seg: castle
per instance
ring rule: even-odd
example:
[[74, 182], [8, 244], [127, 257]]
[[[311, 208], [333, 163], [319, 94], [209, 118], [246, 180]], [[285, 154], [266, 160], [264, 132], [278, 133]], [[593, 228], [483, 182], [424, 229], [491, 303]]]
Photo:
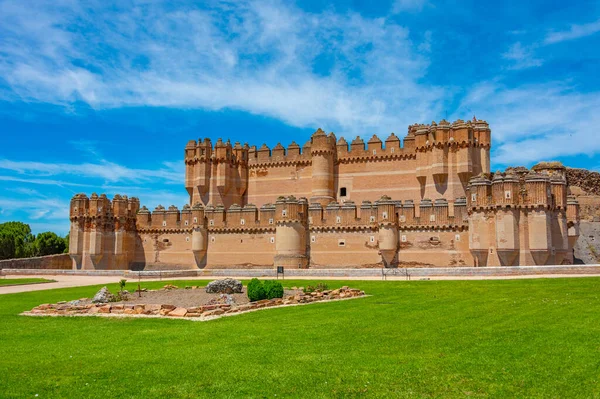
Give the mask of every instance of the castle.
[[285, 149], [280, 143], [272, 149], [224, 142], [220, 139], [213, 145], [209, 139], [188, 142], [185, 148], [185, 184], [190, 200], [183, 208], [158, 206], [152, 212], [139, 204], [138, 198], [116, 195], [111, 202], [105, 195], [74, 195], [70, 205], [70, 253], [74, 269], [140, 269], [265, 267], [314, 268], [546, 265], [573, 263], [573, 246], [578, 237], [579, 205], [568, 193], [565, 168], [555, 163], [541, 164], [531, 170], [510, 169], [503, 173], [490, 173], [491, 130], [486, 122], [474, 118], [469, 121], [410, 126], [403, 142], [393, 133], [383, 142], [375, 135], [366, 144], [358, 137], [350, 142], [318, 129], [302, 147], [293, 142]]

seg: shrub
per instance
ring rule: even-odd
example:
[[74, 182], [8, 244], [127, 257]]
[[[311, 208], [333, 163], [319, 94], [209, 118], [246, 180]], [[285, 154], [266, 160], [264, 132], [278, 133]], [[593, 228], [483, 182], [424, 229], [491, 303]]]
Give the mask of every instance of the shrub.
[[267, 300], [268, 299], [279, 298], [283, 298], [284, 290], [282, 285], [279, 281], [273, 280], [268, 280], [264, 282], [264, 288]]
[[315, 291], [315, 287], [310, 285], [306, 285], [308, 286], [304, 287], [303, 292], [306, 293], [310, 293]]
[[264, 288], [263, 283], [256, 278], [254, 278], [247, 284], [247, 294], [250, 301], [252, 302], [264, 299], [266, 299], [266, 293]]
[[306, 293], [310, 293], [316, 291], [324, 291], [328, 289], [328, 285], [325, 283], [321, 282], [316, 285], [317, 286], [307, 285], [303, 290], [303, 292]]
[[317, 284], [316, 289], [316, 290], [321, 291], [329, 290], [328, 289], [328, 285], [325, 283], [321, 282]]

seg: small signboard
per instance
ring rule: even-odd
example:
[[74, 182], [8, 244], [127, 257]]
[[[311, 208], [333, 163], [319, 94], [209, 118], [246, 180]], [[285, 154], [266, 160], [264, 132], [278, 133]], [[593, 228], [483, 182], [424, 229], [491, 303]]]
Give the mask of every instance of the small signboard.
[[280, 273], [282, 276], [283, 279], [284, 277], [284, 267], [282, 266], [277, 266], [277, 278], [278, 280]]

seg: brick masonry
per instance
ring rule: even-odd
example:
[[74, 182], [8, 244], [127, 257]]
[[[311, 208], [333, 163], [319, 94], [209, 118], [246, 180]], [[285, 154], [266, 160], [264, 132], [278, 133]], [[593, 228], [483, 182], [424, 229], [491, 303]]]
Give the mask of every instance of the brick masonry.
[[491, 130], [486, 121], [474, 120], [411, 125], [403, 139], [392, 134], [384, 140], [374, 136], [365, 142], [359, 137], [349, 141], [318, 129], [303, 146], [293, 143], [286, 148], [280, 144], [272, 148], [235, 144], [219, 139], [214, 143], [209, 139], [189, 141], [184, 150], [185, 176], [184, 182], [190, 201], [182, 207], [158, 205], [153, 211], [141, 206], [138, 199], [117, 195], [111, 200], [104, 195], [75, 195], [70, 206], [70, 249], [74, 270], [243, 269], [271, 269], [277, 267], [323, 269], [421, 267], [456, 267], [573, 264], [573, 247], [579, 235], [579, 205], [575, 197], [568, 197], [566, 168], [558, 163], [540, 163], [532, 169], [510, 168], [504, 172], [490, 173]]
[[60, 254], [56, 255], [52, 255], [28, 258], [4, 260], [0, 261], [0, 269], [43, 269], [64, 270], [68, 270], [72, 269], [72, 261], [69, 254]]
[[[368, 278], [379, 277], [383, 279], [384, 275], [397, 278], [405, 278], [407, 273], [412, 280], [424, 277], [491, 277], [514, 276], [557, 275], [600, 275], [600, 265], [550, 265], [548, 266], [487, 267], [483, 268], [465, 267], [419, 268], [402, 268], [394, 269], [374, 268], [350, 269], [346, 268], [326, 269], [285, 269], [284, 278], [291, 279], [295, 277], [311, 278], [328, 277], [343, 279], [345, 277], [359, 278], [363, 277]], [[3, 275], [70, 275], [93, 276], [121, 276], [132, 279], [138, 278], [169, 279], [192, 277], [202, 277], [207, 279], [223, 277], [232, 277], [243, 278], [262, 277], [277, 278], [276, 270], [269, 268], [257, 269], [259, 268], [243, 269], [231, 269], [194, 270], [180, 271], [133, 271], [119, 270], [97, 271], [73, 270], [3, 269]]]

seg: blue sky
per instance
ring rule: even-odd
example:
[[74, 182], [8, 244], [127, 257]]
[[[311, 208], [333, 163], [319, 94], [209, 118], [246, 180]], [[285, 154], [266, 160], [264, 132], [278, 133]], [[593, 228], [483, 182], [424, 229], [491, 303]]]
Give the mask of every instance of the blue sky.
[[397, 134], [404, 135], [409, 124], [477, 116], [490, 122], [493, 134], [493, 170], [512, 165], [530, 166], [540, 160], [562, 160], [566, 165], [600, 170], [600, 73], [600, 1], [545, 1], [507, 2], [400, 0], [362, 1], [138, 1], [0, 0], [0, 221], [19, 220], [29, 223], [35, 233], [50, 230], [65, 234], [68, 230], [68, 202], [77, 192], [136, 195], [150, 208], [160, 204], [182, 206], [188, 198], [183, 183], [183, 148], [188, 140], [206, 137], [274, 146], [280, 140], [285, 147], [293, 140], [303, 144], [318, 126], [346, 137]]

